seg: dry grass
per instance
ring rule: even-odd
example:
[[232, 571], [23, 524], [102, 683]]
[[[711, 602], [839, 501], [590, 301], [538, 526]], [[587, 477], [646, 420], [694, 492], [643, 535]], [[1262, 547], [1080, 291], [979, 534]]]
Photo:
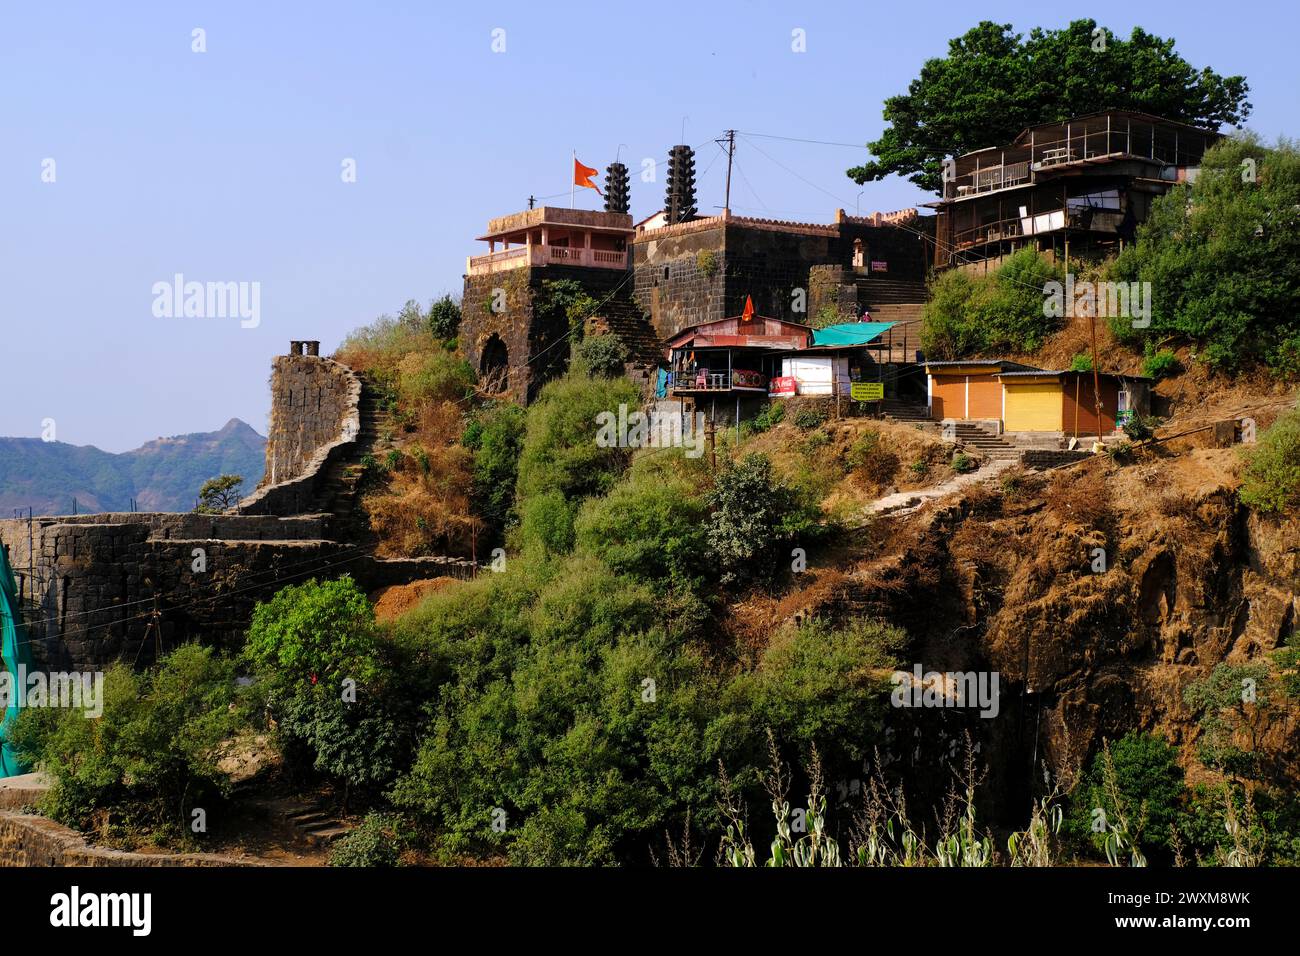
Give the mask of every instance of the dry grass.
[[1103, 461], [1097, 459], [1076, 467], [1060, 470], [1051, 478], [1043, 494], [1048, 508], [1065, 526], [1076, 525], [1086, 529], [1102, 529], [1110, 525], [1115, 516], [1107, 470]]
[[414, 444], [408, 446], [399, 466], [390, 473], [385, 488], [366, 496], [364, 503], [372, 529], [382, 538], [378, 553], [384, 556], [410, 556], [435, 553], [468, 554], [472, 550], [474, 537], [482, 522], [470, 515], [470, 452], [459, 445], [445, 445], [429, 448]]

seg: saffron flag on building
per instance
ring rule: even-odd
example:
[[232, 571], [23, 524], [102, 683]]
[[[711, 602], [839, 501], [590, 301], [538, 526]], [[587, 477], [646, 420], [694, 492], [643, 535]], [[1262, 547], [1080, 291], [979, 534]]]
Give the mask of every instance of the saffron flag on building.
[[742, 313], [741, 320], [744, 322], [748, 322], [752, 320], [754, 315], [754, 308], [751, 295], [747, 295], [746, 302]]
[[574, 157], [574, 176], [573, 185], [581, 187], [592, 188], [601, 196], [600, 190], [592, 180], [592, 177], [598, 175], [598, 170], [594, 168], [586, 166], [576, 159], [576, 154]]

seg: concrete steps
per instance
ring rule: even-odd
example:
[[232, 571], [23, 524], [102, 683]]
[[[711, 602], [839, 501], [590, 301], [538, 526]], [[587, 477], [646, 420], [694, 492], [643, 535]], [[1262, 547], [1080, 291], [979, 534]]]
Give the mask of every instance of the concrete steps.
[[956, 426], [956, 438], [958, 443], [964, 447], [975, 449], [989, 459], [1020, 460], [1020, 450], [999, 436], [994, 434], [979, 426], [970, 423], [958, 422]]
[[881, 410], [884, 418], [894, 421], [910, 423], [931, 422], [926, 406], [901, 401], [897, 399], [885, 399], [881, 404]]

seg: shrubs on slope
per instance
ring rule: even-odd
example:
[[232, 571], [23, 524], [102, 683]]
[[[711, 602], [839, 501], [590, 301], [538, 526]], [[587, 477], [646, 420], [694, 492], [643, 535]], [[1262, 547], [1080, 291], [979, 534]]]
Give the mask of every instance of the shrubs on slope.
[[1150, 218], [1138, 229], [1137, 240], [1118, 257], [1112, 273], [1117, 280], [1151, 283], [1152, 309], [1149, 326], [1137, 329], [1128, 318], [1113, 318], [1112, 327], [1121, 341], [1163, 343], [1175, 338], [1195, 345], [1197, 358], [1217, 370], [1235, 372], [1260, 363], [1285, 376], [1300, 373], [1300, 175], [1300, 152], [1288, 141], [1268, 149], [1251, 133], [1224, 140], [1207, 150], [1194, 184], [1177, 186], [1153, 202]]
[[25, 760], [51, 774], [55, 783], [41, 803], [42, 811], [61, 823], [86, 831], [101, 840], [133, 846], [143, 841], [164, 841], [184, 845], [195, 841], [193, 810], [215, 813], [229, 791], [229, 778], [218, 766], [225, 744], [248, 726], [248, 712], [235, 683], [235, 662], [210, 649], [188, 644], [166, 654], [154, 668], [137, 674], [126, 664], [113, 664], [104, 673], [102, 715], [90, 720], [81, 708], [38, 707], [21, 710], [10, 738]]
[[1262, 434], [1256, 447], [1248, 452], [1243, 484], [1239, 493], [1241, 500], [1248, 505], [1266, 513], [1278, 514], [1300, 508], [1300, 411], [1291, 410], [1280, 416], [1274, 425]]
[[1062, 281], [1062, 271], [1030, 249], [1022, 249], [1007, 258], [998, 269], [985, 275], [974, 275], [954, 268], [943, 272], [931, 283], [930, 300], [925, 307], [921, 337], [927, 356], [936, 359], [958, 359], [978, 354], [1004, 354], [1010, 352], [1031, 352], [1037, 350], [1055, 328], [1057, 321], [1044, 315], [1044, 287], [1048, 281]]

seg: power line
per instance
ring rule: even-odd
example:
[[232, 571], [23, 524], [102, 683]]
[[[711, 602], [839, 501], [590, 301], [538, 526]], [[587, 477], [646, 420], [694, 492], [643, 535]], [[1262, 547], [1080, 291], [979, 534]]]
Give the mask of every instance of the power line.
[[761, 199], [743, 171], [738, 161], [734, 161], [735, 168], [742, 181], [763, 210], [770, 212], [765, 202]]
[[866, 145], [860, 143], [856, 144], [808, 139], [802, 138], [745, 131], [737, 131], [740, 135], [810, 144], [842, 147], [856, 149], [868, 149]]

